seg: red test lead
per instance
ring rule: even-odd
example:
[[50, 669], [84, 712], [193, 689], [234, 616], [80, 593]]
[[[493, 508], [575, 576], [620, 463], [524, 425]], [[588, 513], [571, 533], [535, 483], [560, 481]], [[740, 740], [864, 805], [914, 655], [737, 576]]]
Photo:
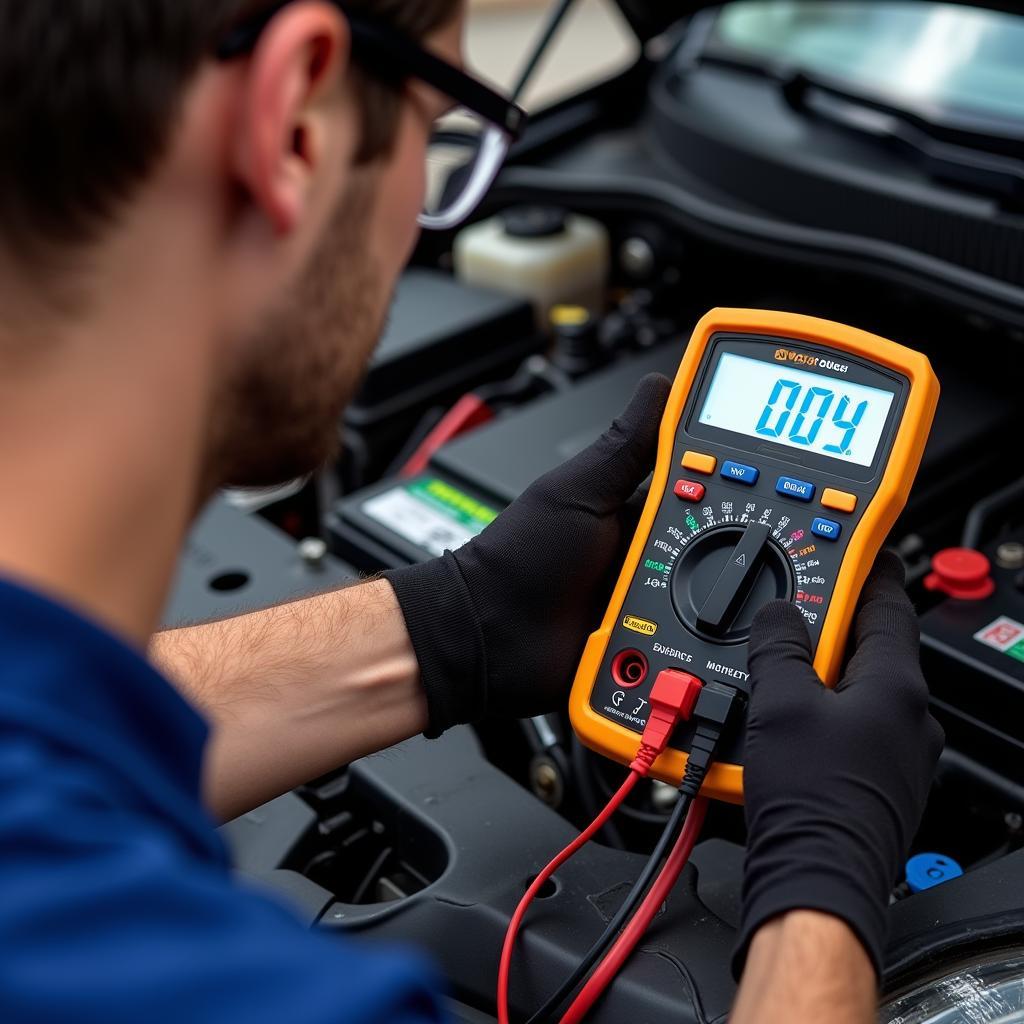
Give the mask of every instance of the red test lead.
[[688, 814], [684, 828], [657, 879], [634, 916], [561, 1019], [560, 1024], [576, 1024], [583, 1019], [603, 993], [610, 986], [670, 894], [688, 860], [702, 828], [707, 809], [707, 798], [696, 798]]
[[630, 774], [597, 817], [575, 840], [566, 847], [535, 877], [513, 914], [506, 935], [500, 959], [497, 992], [498, 1024], [509, 1024], [508, 994], [512, 952], [521, 923], [529, 906], [536, 894], [560, 866], [581, 848], [601, 829], [664, 750], [676, 725], [690, 716], [704, 686], [699, 679], [683, 671], [669, 669], [660, 672], [654, 683], [650, 697], [651, 710], [635, 757], [630, 766]]

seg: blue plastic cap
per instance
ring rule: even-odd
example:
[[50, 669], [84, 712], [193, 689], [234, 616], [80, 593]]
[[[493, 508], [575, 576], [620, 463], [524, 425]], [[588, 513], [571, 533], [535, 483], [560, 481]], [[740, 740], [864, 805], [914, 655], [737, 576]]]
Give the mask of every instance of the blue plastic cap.
[[910, 858], [906, 865], [906, 882], [911, 892], [916, 894], [963, 875], [963, 869], [955, 860], [943, 854], [927, 852], [918, 854]]

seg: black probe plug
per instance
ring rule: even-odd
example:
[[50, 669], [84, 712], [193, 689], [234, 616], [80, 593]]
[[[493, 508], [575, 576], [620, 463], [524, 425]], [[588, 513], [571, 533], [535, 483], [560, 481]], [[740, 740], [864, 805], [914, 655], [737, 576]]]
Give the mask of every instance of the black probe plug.
[[743, 695], [734, 687], [715, 681], [703, 686], [695, 706], [692, 717], [698, 724], [691, 745], [683, 778], [678, 788], [681, 795], [689, 799], [697, 796], [709, 767], [713, 760], [719, 743], [729, 724], [735, 708], [743, 702]]

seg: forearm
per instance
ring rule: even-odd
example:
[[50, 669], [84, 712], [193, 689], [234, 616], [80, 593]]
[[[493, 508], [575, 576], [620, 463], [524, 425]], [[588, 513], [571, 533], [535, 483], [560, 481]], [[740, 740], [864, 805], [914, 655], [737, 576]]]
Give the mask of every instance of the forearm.
[[213, 728], [204, 771], [204, 790], [212, 813], [225, 820], [362, 755], [388, 747], [425, 729], [427, 716], [416, 659], [394, 593], [386, 581], [378, 580], [236, 618], [162, 633], [153, 638], [151, 658], [209, 718]]
[[729, 1024], [800, 1024], [827, 1020], [832, 1024], [869, 1024], [876, 1019], [877, 1003], [876, 981], [873, 967], [859, 940], [841, 919], [815, 911], [796, 910], [774, 918], [757, 932], [751, 944], [736, 1003]]

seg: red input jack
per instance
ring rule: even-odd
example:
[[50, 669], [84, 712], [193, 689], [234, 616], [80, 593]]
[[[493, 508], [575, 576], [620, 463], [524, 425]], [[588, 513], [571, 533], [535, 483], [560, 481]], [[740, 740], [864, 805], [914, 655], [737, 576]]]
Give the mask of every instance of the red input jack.
[[648, 675], [649, 665], [645, 656], [640, 652], [634, 649], [626, 649], [617, 653], [612, 660], [611, 671], [613, 680], [619, 687], [630, 688], [638, 686], [644, 682]]

